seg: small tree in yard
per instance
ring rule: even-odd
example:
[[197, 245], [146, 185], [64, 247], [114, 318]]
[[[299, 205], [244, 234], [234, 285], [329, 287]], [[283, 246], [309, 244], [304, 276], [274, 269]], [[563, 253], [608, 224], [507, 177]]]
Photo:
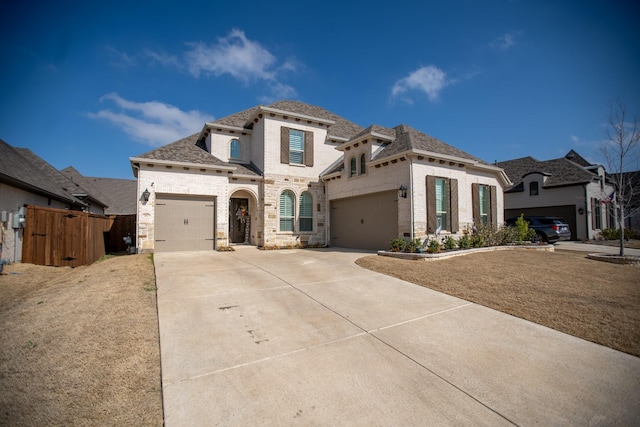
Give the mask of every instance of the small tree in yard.
[[608, 172], [612, 174], [615, 188], [612, 202], [617, 209], [615, 213], [620, 227], [620, 256], [624, 256], [624, 228], [625, 220], [637, 213], [640, 207], [633, 207], [631, 203], [634, 196], [634, 188], [628, 177], [624, 172], [637, 165], [638, 154], [637, 150], [640, 143], [640, 130], [637, 116], [629, 119], [627, 115], [626, 106], [619, 100], [615, 105], [611, 103], [608, 123], [605, 133], [605, 139], [601, 145], [600, 150], [608, 168]]

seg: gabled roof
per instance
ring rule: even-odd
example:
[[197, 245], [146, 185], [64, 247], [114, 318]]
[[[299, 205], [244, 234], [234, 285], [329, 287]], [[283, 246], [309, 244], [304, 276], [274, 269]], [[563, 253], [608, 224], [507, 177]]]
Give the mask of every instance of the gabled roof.
[[108, 206], [104, 213], [108, 215], [125, 214], [136, 214], [137, 184], [136, 180], [110, 178], [88, 177], [83, 176], [74, 168], [70, 166], [60, 171], [62, 174], [75, 183], [86, 189], [90, 194], [105, 202]]
[[8, 182], [12, 185], [43, 196], [52, 198], [74, 206], [87, 206], [83, 202], [73, 196], [72, 192], [76, 189], [75, 185], [64, 177], [59, 171], [29, 150], [25, 149], [15, 148], [0, 139], [0, 181]]
[[194, 134], [187, 137], [132, 158], [132, 161], [146, 159], [158, 161], [173, 162], [210, 166], [218, 166], [226, 168], [231, 168], [239, 174], [260, 176], [260, 172], [253, 166], [225, 162], [212, 155], [203, 148], [199, 143], [198, 138], [199, 134]]
[[[281, 100], [265, 106], [269, 108], [303, 115], [311, 117], [315, 117], [335, 122], [329, 126], [329, 134], [341, 138], [350, 138], [362, 130], [362, 127], [339, 116], [323, 108], [297, 101], [289, 100]], [[257, 114], [262, 106], [259, 105], [211, 122], [211, 124], [216, 124], [241, 128], [250, 128], [252, 124], [251, 118]]]
[[473, 161], [481, 164], [488, 165], [486, 162], [457, 148], [450, 145], [404, 124], [402, 124], [393, 128], [396, 135], [396, 139], [382, 150], [375, 158], [380, 159], [394, 155], [405, 151], [426, 152], [459, 158]]
[[593, 166], [593, 165], [572, 149], [564, 156], [564, 158], [573, 162], [583, 167], [588, 167]]
[[579, 185], [591, 182], [597, 175], [586, 168], [573, 161], [567, 159], [566, 157], [544, 161], [540, 161], [530, 156], [496, 163], [498, 167], [502, 167], [514, 185], [505, 191], [518, 191], [521, 187], [523, 177], [532, 173], [540, 173], [548, 176], [543, 187], [552, 187], [574, 185]]

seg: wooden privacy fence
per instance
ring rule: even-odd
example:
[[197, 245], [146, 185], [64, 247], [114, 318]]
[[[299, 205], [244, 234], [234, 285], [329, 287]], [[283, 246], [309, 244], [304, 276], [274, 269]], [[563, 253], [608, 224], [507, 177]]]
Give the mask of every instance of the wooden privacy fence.
[[[50, 266], [69, 266], [73, 267], [91, 264], [111, 250], [119, 250], [124, 243], [121, 238], [128, 233], [122, 229], [127, 220], [117, 221], [115, 216], [105, 216], [78, 211], [56, 209], [37, 206], [27, 206], [23, 234], [22, 262]], [[121, 242], [117, 248], [112, 248], [118, 238]], [[112, 227], [118, 223], [112, 237]], [[115, 232], [124, 234], [116, 236]], [[114, 244], [109, 245], [112, 239]]]

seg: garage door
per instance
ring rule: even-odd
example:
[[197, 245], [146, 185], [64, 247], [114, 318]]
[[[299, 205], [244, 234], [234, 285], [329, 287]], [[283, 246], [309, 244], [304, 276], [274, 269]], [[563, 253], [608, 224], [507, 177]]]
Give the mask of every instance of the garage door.
[[398, 236], [398, 222], [397, 191], [391, 191], [331, 201], [330, 228], [332, 246], [338, 247], [363, 249], [380, 250], [388, 249], [390, 241]]
[[155, 206], [155, 243], [154, 252], [181, 251], [213, 250], [215, 233], [214, 227], [215, 221], [215, 198], [210, 196], [206, 197], [169, 195], [157, 195]]
[[505, 219], [516, 217], [523, 213], [526, 216], [551, 216], [563, 218], [566, 221], [570, 228], [571, 234], [571, 240], [577, 240], [576, 209], [576, 205], [567, 205], [563, 206], [545, 207], [517, 209], [505, 209]]

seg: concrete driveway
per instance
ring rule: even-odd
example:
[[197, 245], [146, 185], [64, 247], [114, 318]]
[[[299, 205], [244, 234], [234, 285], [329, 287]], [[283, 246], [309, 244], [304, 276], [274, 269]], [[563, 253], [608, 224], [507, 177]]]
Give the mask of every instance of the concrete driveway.
[[[360, 268], [353, 261], [366, 254], [336, 249], [261, 251], [253, 247], [236, 247], [236, 252], [157, 253], [155, 259], [157, 278], [165, 426], [269, 425], [637, 425], [640, 420], [640, 359], [456, 298]], [[432, 264], [434, 275], [439, 275], [438, 263]]]

